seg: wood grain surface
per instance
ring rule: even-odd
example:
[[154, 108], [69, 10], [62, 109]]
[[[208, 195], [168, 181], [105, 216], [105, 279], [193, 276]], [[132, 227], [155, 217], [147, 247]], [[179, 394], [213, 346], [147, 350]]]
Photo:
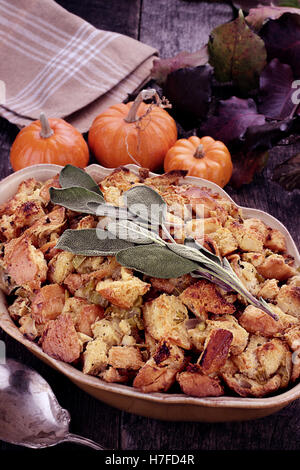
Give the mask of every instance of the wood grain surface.
[[[70, 411], [71, 417], [71, 431], [93, 439], [109, 449], [151, 450], [297, 450], [300, 446], [300, 401], [295, 402], [274, 415], [258, 420], [248, 422], [215, 424], [175, 422], [164, 422], [137, 416], [116, 410], [94, 399], [79, 389], [65, 378], [35, 358], [24, 348], [0, 331], [0, 338], [6, 342], [7, 355], [33, 367], [49, 382], [62, 406]], [[163, 58], [184, 50], [194, 51], [206, 42], [211, 28], [231, 19], [233, 12], [231, 5], [223, 3], [209, 3], [196, 1], [170, 0], [61, 0], [57, 2], [73, 13], [82, 17], [98, 28], [119, 32], [140, 40], [157, 48]], [[298, 246], [300, 245], [299, 232], [300, 191], [286, 192], [277, 184], [271, 181], [272, 167], [300, 151], [300, 141], [296, 140], [295, 144], [278, 146], [271, 151], [268, 166], [253, 182], [238, 191], [231, 188], [225, 188], [238, 204], [258, 208], [268, 212], [280, 220], [289, 230]], [[0, 177], [2, 178], [12, 172], [9, 162], [9, 149], [19, 129], [0, 118]], [[19, 452], [22, 448], [4, 443], [0, 443], [0, 450], [12, 450]], [[76, 445], [62, 444], [59, 449], [76, 450]], [[52, 447], [51, 452], [56, 453], [56, 449]]]

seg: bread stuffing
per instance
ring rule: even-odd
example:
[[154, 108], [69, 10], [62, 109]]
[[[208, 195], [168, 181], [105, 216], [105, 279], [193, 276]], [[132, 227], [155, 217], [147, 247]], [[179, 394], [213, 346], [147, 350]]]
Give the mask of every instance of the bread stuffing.
[[100, 181], [98, 188], [111, 209], [124, 208], [126, 191], [141, 185], [147, 186], [164, 199], [166, 206], [165, 220], [170, 224], [175, 223], [168, 241], [182, 247], [192, 243], [213, 259], [226, 259], [226, 265], [252, 296], [269, 308], [273, 315], [269, 315], [264, 308], [244, 298], [238, 290], [226, 289], [222, 283], [213, 282], [209, 276], [197, 276], [188, 269], [176, 277], [154, 276], [125, 265], [112, 253], [86, 256], [79, 250], [72, 252], [56, 244], [66, 231], [87, 233], [99, 226], [106, 228], [106, 216], [75, 211], [55, 203], [48, 192], [50, 188], [60, 188], [58, 175], [43, 183], [32, 178], [21, 183], [16, 194], [0, 207], [0, 287], [7, 296], [10, 316], [25, 337], [39, 345], [45, 353], [105, 382], [131, 386], [143, 393], [180, 393], [196, 397], [217, 397], [227, 394], [245, 397], [262, 397], [277, 393], [293, 384], [300, 377], [300, 283], [296, 265], [288, 253], [284, 234], [255, 217], [247, 220], [232, 202], [207, 188], [200, 188], [185, 182], [185, 172], [176, 171], [153, 177], [144, 168], [137, 174], [121, 166]]

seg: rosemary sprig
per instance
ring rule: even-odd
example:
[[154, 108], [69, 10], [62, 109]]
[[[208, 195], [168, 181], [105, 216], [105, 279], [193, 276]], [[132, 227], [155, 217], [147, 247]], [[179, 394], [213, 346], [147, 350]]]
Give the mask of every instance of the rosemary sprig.
[[207, 250], [194, 239], [187, 238], [184, 244], [177, 244], [170, 233], [166, 220], [167, 206], [163, 198], [153, 189], [142, 184], [132, 188], [123, 194], [126, 207], [119, 208], [106, 203], [101, 192], [96, 189], [97, 184], [81, 170], [69, 166], [63, 169], [60, 178], [64, 189], [57, 189], [51, 188], [50, 193], [51, 200], [55, 203], [78, 212], [107, 216], [109, 220], [105, 230], [96, 229], [80, 230], [66, 230], [60, 238], [56, 246], [67, 251], [86, 256], [115, 255], [118, 262], [125, 267], [134, 269], [152, 277], [165, 278], [175, 278], [187, 273], [206, 279], [214, 283], [226, 291], [234, 291], [241, 295], [247, 302], [259, 308], [276, 320], [277, 316], [262, 298], [258, 299], [249, 292], [232, 268], [227, 258], [221, 258]]

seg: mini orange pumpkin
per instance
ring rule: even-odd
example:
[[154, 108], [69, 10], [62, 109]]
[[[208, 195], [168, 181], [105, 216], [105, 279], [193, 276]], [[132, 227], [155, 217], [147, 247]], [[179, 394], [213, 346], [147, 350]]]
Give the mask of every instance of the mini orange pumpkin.
[[208, 136], [200, 138], [196, 136], [192, 136], [187, 139], [179, 139], [169, 150], [166, 155], [164, 162], [164, 168], [165, 172], [173, 170], [187, 170], [189, 176], [195, 176], [203, 178], [213, 182], [224, 188], [231, 178], [233, 167], [230, 154], [225, 144]]
[[[175, 121], [161, 106], [161, 102], [155, 90], [150, 89], [141, 91], [134, 102], [130, 102], [126, 104], [120, 103], [112, 106], [95, 118], [89, 132], [88, 141], [90, 148], [99, 162], [103, 166], [112, 168], [131, 163], [135, 163], [143, 167], [153, 170], [163, 165], [164, 158], [167, 151], [175, 142], [177, 138], [177, 130]], [[146, 104], [142, 101], [156, 97], [156, 104]]]
[[49, 163], [61, 165], [72, 164], [79, 167], [84, 167], [88, 164], [89, 158], [89, 151], [88, 146], [81, 133], [70, 124], [62, 119], [56, 118], [49, 119], [42, 113], [39, 120], [37, 120], [22, 129], [17, 136], [11, 148], [10, 157], [12, 168], [16, 171], [34, 164]]

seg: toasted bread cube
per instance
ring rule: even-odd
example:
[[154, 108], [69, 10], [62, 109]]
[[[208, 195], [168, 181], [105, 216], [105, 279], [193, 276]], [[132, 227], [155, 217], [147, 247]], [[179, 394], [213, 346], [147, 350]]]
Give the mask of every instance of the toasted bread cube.
[[1, 227], [1, 235], [5, 241], [8, 241], [19, 236], [23, 228], [31, 225], [45, 214], [41, 202], [37, 201], [26, 201], [16, 207], [15, 211], [10, 215], [5, 214], [1, 217], [0, 221]]
[[147, 349], [148, 353], [148, 356], [153, 356], [158, 346], [158, 341], [157, 341], [149, 334], [150, 333], [146, 331], [144, 332], [145, 338], [145, 345]]
[[85, 274], [100, 270], [103, 268], [104, 260], [105, 259], [101, 256], [91, 256], [87, 257], [83, 256], [76, 256], [73, 262], [76, 268], [76, 272], [80, 273], [81, 274]]
[[164, 292], [168, 294], [175, 294], [181, 292], [194, 282], [194, 281], [191, 275], [187, 274], [177, 278], [164, 279], [156, 278], [150, 278], [149, 280], [153, 288], [159, 291]]
[[124, 334], [120, 328], [118, 319], [114, 319], [110, 320], [104, 318], [97, 321], [91, 327], [93, 334], [94, 338], [100, 338], [104, 342], [110, 347], [114, 345], [121, 345], [122, 339]]
[[53, 257], [48, 264], [48, 279], [53, 283], [62, 284], [68, 275], [74, 272], [74, 267], [72, 262], [75, 255], [70, 252], [66, 251], [62, 251]]
[[184, 222], [184, 220], [188, 220], [192, 218], [192, 209], [188, 202], [187, 198], [177, 192], [177, 187], [172, 186], [162, 193], [162, 197], [168, 206], [167, 221], [174, 224], [178, 222], [181, 226]]
[[[289, 369], [291, 372], [291, 360], [292, 356], [286, 344], [282, 341], [278, 339], [274, 338], [272, 340], [258, 348], [257, 349], [257, 358], [260, 365], [263, 370], [263, 374], [268, 378], [275, 374], [283, 364], [287, 366], [289, 362]], [[289, 361], [286, 361], [288, 357]]]
[[258, 293], [260, 287], [258, 278], [257, 269], [250, 263], [246, 261], [242, 261], [238, 258], [234, 258], [231, 262], [231, 266], [244, 285], [249, 291], [252, 294], [256, 296]]
[[39, 333], [35, 322], [31, 315], [27, 314], [27, 315], [22, 316], [19, 321], [20, 325], [19, 331], [27, 338], [33, 341], [39, 336]]
[[118, 306], [122, 308], [128, 309], [134, 306], [139, 297], [144, 295], [150, 288], [150, 284], [143, 282], [138, 278], [133, 276], [127, 280], [120, 280], [116, 281], [110, 280], [100, 281], [96, 287], [96, 291], [104, 298], [114, 305]]
[[246, 308], [242, 314], [239, 318], [239, 323], [249, 332], [257, 335], [261, 335], [265, 337], [272, 337], [283, 333], [285, 329], [291, 326], [295, 323], [294, 317], [285, 314], [278, 309], [274, 306], [270, 305], [274, 312], [279, 318], [276, 320], [262, 310], [249, 304]]
[[201, 369], [201, 367], [196, 364], [190, 364], [184, 372], [178, 373], [176, 377], [182, 391], [187, 395], [198, 397], [219, 396], [224, 395], [224, 390], [218, 378], [214, 378], [204, 374]]
[[59, 181], [59, 174], [58, 174], [53, 177], [49, 179], [45, 182], [44, 183], [40, 189], [39, 194], [39, 195], [42, 200], [44, 204], [48, 204], [50, 201], [50, 196], [49, 189], [52, 187], [56, 188], [60, 188], [61, 187]]
[[285, 258], [282, 256], [277, 254], [273, 254], [265, 258], [264, 262], [257, 267], [257, 272], [267, 279], [271, 279], [274, 278], [280, 281], [285, 281], [289, 278], [295, 275], [295, 269], [287, 264], [286, 265]]
[[246, 376], [253, 379], [258, 380], [258, 374], [261, 378], [263, 372], [259, 368], [259, 364], [256, 353], [257, 353], [257, 348], [267, 343], [267, 339], [259, 335], [252, 335], [246, 348], [244, 352], [238, 356], [233, 356], [232, 359], [233, 363], [237, 366], [238, 370]]
[[217, 329], [213, 329], [209, 335], [204, 346], [204, 349], [201, 355], [199, 364], [202, 370], [205, 374], [209, 374], [217, 372], [222, 368], [226, 361], [229, 354], [230, 347], [233, 339], [233, 335], [231, 331], [219, 328]]
[[209, 217], [211, 218], [197, 219], [193, 219], [189, 221], [185, 224], [185, 232], [186, 236], [192, 237], [197, 239], [201, 239], [204, 235], [213, 233], [217, 231], [222, 225], [220, 219], [216, 217]]
[[31, 309], [31, 314], [33, 318], [37, 324], [46, 324], [49, 320], [53, 320], [57, 318], [62, 312], [65, 302], [65, 289], [57, 284], [49, 284], [51, 285], [46, 285], [39, 289], [32, 302]]
[[279, 280], [273, 279], [267, 279], [260, 287], [258, 294], [259, 299], [261, 297], [265, 299], [266, 300], [274, 300], [279, 292], [278, 281]]
[[262, 382], [268, 379], [277, 372], [279, 373], [279, 368], [285, 363], [286, 357], [284, 356], [288, 355], [291, 363], [291, 354], [284, 342], [276, 338], [269, 339], [269, 340], [260, 335], [253, 335], [250, 339], [249, 343], [245, 351], [238, 356], [233, 356], [232, 359], [234, 363], [238, 368], [241, 373], [250, 378]]
[[52, 357], [59, 360], [70, 363], [74, 362], [75, 360], [79, 358], [81, 351], [81, 346], [70, 314], [64, 313], [55, 320], [52, 320], [48, 322], [43, 332], [41, 339], [41, 343], [43, 351]]
[[157, 191], [157, 192], [162, 193], [167, 190], [174, 186], [174, 190], [179, 183], [180, 179], [186, 175], [186, 171], [176, 170], [172, 170], [172, 171], [165, 173], [161, 175], [149, 177], [144, 180], [143, 184], [144, 184], [151, 187]]
[[233, 335], [229, 350], [232, 355], [238, 355], [242, 353], [245, 349], [247, 345], [248, 341], [249, 335], [245, 328], [241, 325], [233, 315], [224, 315], [215, 320], [207, 320], [206, 334], [215, 329], [224, 329], [230, 331]]
[[252, 230], [256, 231], [262, 235], [263, 240], [265, 240], [268, 234], [268, 229], [266, 225], [262, 220], [255, 218], [248, 218], [250, 219], [245, 219], [243, 225], [246, 230]]
[[260, 265], [265, 261], [265, 255], [264, 253], [248, 252], [249, 253], [245, 252], [247, 253], [242, 253], [241, 257], [243, 261], [244, 261], [251, 263], [254, 267], [258, 268], [256, 267]]
[[293, 382], [300, 377], [300, 326], [294, 326], [292, 327], [287, 329], [284, 334], [284, 338], [287, 342], [290, 348], [293, 352], [292, 359], [292, 370], [291, 379]]
[[188, 330], [188, 334], [191, 342], [192, 349], [194, 349], [199, 352], [202, 352], [204, 348], [205, 341], [207, 337], [208, 333], [206, 330], [206, 322], [203, 321], [191, 327], [187, 326]]
[[0, 205], [0, 216], [4, 215], [2, 214], [10, 215], [14, 214], [18, 206], [27, 201], [33, 200], [34, 201], [40, 201], [40, 196], [39, 194], [41, 186], [41, 183], [37, 182], [34, 178], [30, 178], [24, 181], [19, 184], [18, 189], [15, 195], [7, 201]]
[[4, 256], [4, 264], [7, 272], [16, 285], [27, 286], [32, 290], [40, 287], [41, 283], [46, 280], [47, 272], [47, 264], [41, 251], [37, 249], [25, 238], [20, 237], [20, 238], [11, 240], [5, 247]]
[[193, 210], [197, 217], [202, 218], [208, 218], [212, 217], [217, 214], [220, 215], [227, 214], [223, 207], [218, 204], [220, 197], [217, 193], [213, 193], [210, 189], [204, 187], [194, 186], [187, 184], [179, 187], [177, 190], [186, 199]]
[[40, 218], [32, 225], [27, 229], [25, 231], [23, 235], [30, 239], [34, 245], [41, 246], [48, 241], [49, 236], [52, 235], [52, 236], [56, 235], [56, 240], [61, 229], [65, 223], [65, 207], [56, 207], [52, 211]]
[[140, 180], [139, 176], [125, 168], [117, 168], [109, 175], [102, 180], [99, 185], [103, 193], [105, 200], [112, 205], [119, 206], [123, 205], [121, 198], [122, 194], [129, 189], [135, 184], [139, 182]]
[[30, 301], [27, 299], [20, 296], [18, 297], [17, 297], [13, 303], [13, 304], [8, 307], [8, 311], [12, 319], [16, 321], [18, 320], [22, 317], [29, 314], [30, 312]]
[[134, 370], [138, 370], [144, 365], [144, 361], [142, 359], [141, 353], [139, 349], [133, 346], [112, 346], [109, 351], [108, 356], [108, 364], [117, 369], [119, 368], [123, 369]]
[[53, 235], [53, 238], [51, 235], [51, 239], [50, 241], [43, 244], [41, 244], [40, 249], [44, 256], [44, 257], [47, 261], [48, 262], [49, 261], [56, 255], [61, 251], [55, 247], [58, 241], [59, 236], [57, 235], [58, 236]]
[[182, 350], [170, 342], [166, 341], [162, 341], [159, 345], [153, 357], [151, 357], [139, 371], [133, 382], [133, 386], [143, 392], [147, 393], [151, 392], [168, 391], [175, 381], [177, 373], [182, 370], [185, 364], [185, 358]]
[[286, 250], [286, 242], [285, 237], [279, 230], [272, 228], [269, 227], [264, 246], [275, 252], [285, 252]]
[[228, 255], [232, 253], [237, 250], [238, 246], [238, 244], [234, 236], [231, 231], [227, 228], [223, 227], [219, 227], [215, 232], [211, 234], [212, 237], [216, 243], [220, 251], [221, 256], [223, 257]]
[[300, 287], [295, 286], [291, 285], [283, 285], [280, 290], [276, 298], [277, 304], [280, 309], [285, 313], [293, 316], [300, 319]]
[[119, 370], [111, 366], [109, 366], [109, 368], [100, 373], [99, 376], [102, 379], [106, 382], [111, 383], [126, 383], [131, 377], [132, 371], [128, 371], [123, 369]]
[[151, 301], [144, 304], [143, 311], [145, 329], [154, 339], [158, 341], [166, 339], [170, 340], [175, 344], [185, 349], [190, 349], [191, 345], [185, 323], [188, 318], [188, 313], [186, 308], [178, 297], [163, 294]]
[[287, 284], [292, 286], [299, 287], [300, 287], [300, 274], [296, 274], [296, 275], [291, 277], [291, 278], [288, 279]]
[[[105, 261], [101, 262], [101, 257], [93, 257], [96, 259], [92, 262], [91, 257], [87, 257], [87, 259], [84, 257], [82, 264], [84, 265], [80, 268], [81, 264], [77, 266], [77, 270], [86, 271], [88, 272], [81, 274], [75, 273], [71, 273], [67, 275], [63, 282], [67, 287], [72, 294], [75, 294], [80, 297], [86, 297], [83, 293], [85, 286], [93, 284], [93, 289], [91, 289], [95, 295], [98, 295], [95, 290], [97, 281], [103, 280], [103, 279], [115, 277], [119, 274], [120, 270], [120, 266], [116, 261], [115, 257], [109, 256]], [[77, 265], [78, 258], [81, 258], [77, 256], [73, 258], [72, 263]], [[81, 292], [76, 292], [80, 289]], [[91, 269], [96, 269], [95, 271]]]
[[89, 215], [84, 217], [75, 225], [77, 226], [73, 228], [79, 229], [83, 229], [96, 228], [98, 223], [98, 222], [94, 216], [90, 215]]
[[186, 289], [180, 294], [179, 298], [196, 316], [202, 320], [205, 320], [208, 316], [208, 312], [218, 314], [231, 314], [235, 312], [235, 307], [224, 299], [220, 293], [216, 288], [215, 285], [205, 280], [200, 280]]
[[241, 223], [234, 219], [230, 219], [225, 223], [225, 227], [231, 231], [238, 243], [239, 247], [242, 251], [251, 252], [262, 252], [265, 240], [265, 236], [262, 234], [261, 227], [257, 227], [253, 221], [258, 219], [247, 219], [251, 222], [241, 224]]
[[234, 364], [231, 359], [228, 359], [226, 364], [222, 370], [222, 377], [226, 384], [230, 388], [239, 395], [243, 397], [262, 397], [276, 391], [280, 388], [281, 384], [281, 376], [277, 374], [270, 378], [264, 381], [259, 381], [250, 378], [240, 373], [238, 369]]
[[63, 312], [67, 312], [70, 313], [73, 319], [76, 331], [80, 332], [89, 336], [93, 335], [91, 327], [96, 321], [104, 317], [104, 310], [101, 306], [90, 303], [84, 299], [73, 297], [69, 297], [66, 301], [63, 308]]
[[107, 355], [108, 351], [108, 347], [106, 343], [99, 337], [87, 343], [86, 349], [83, 354], [83, 373], [91, 375], [98, 375], [105, 370], [108, 364], [108, 357]]

